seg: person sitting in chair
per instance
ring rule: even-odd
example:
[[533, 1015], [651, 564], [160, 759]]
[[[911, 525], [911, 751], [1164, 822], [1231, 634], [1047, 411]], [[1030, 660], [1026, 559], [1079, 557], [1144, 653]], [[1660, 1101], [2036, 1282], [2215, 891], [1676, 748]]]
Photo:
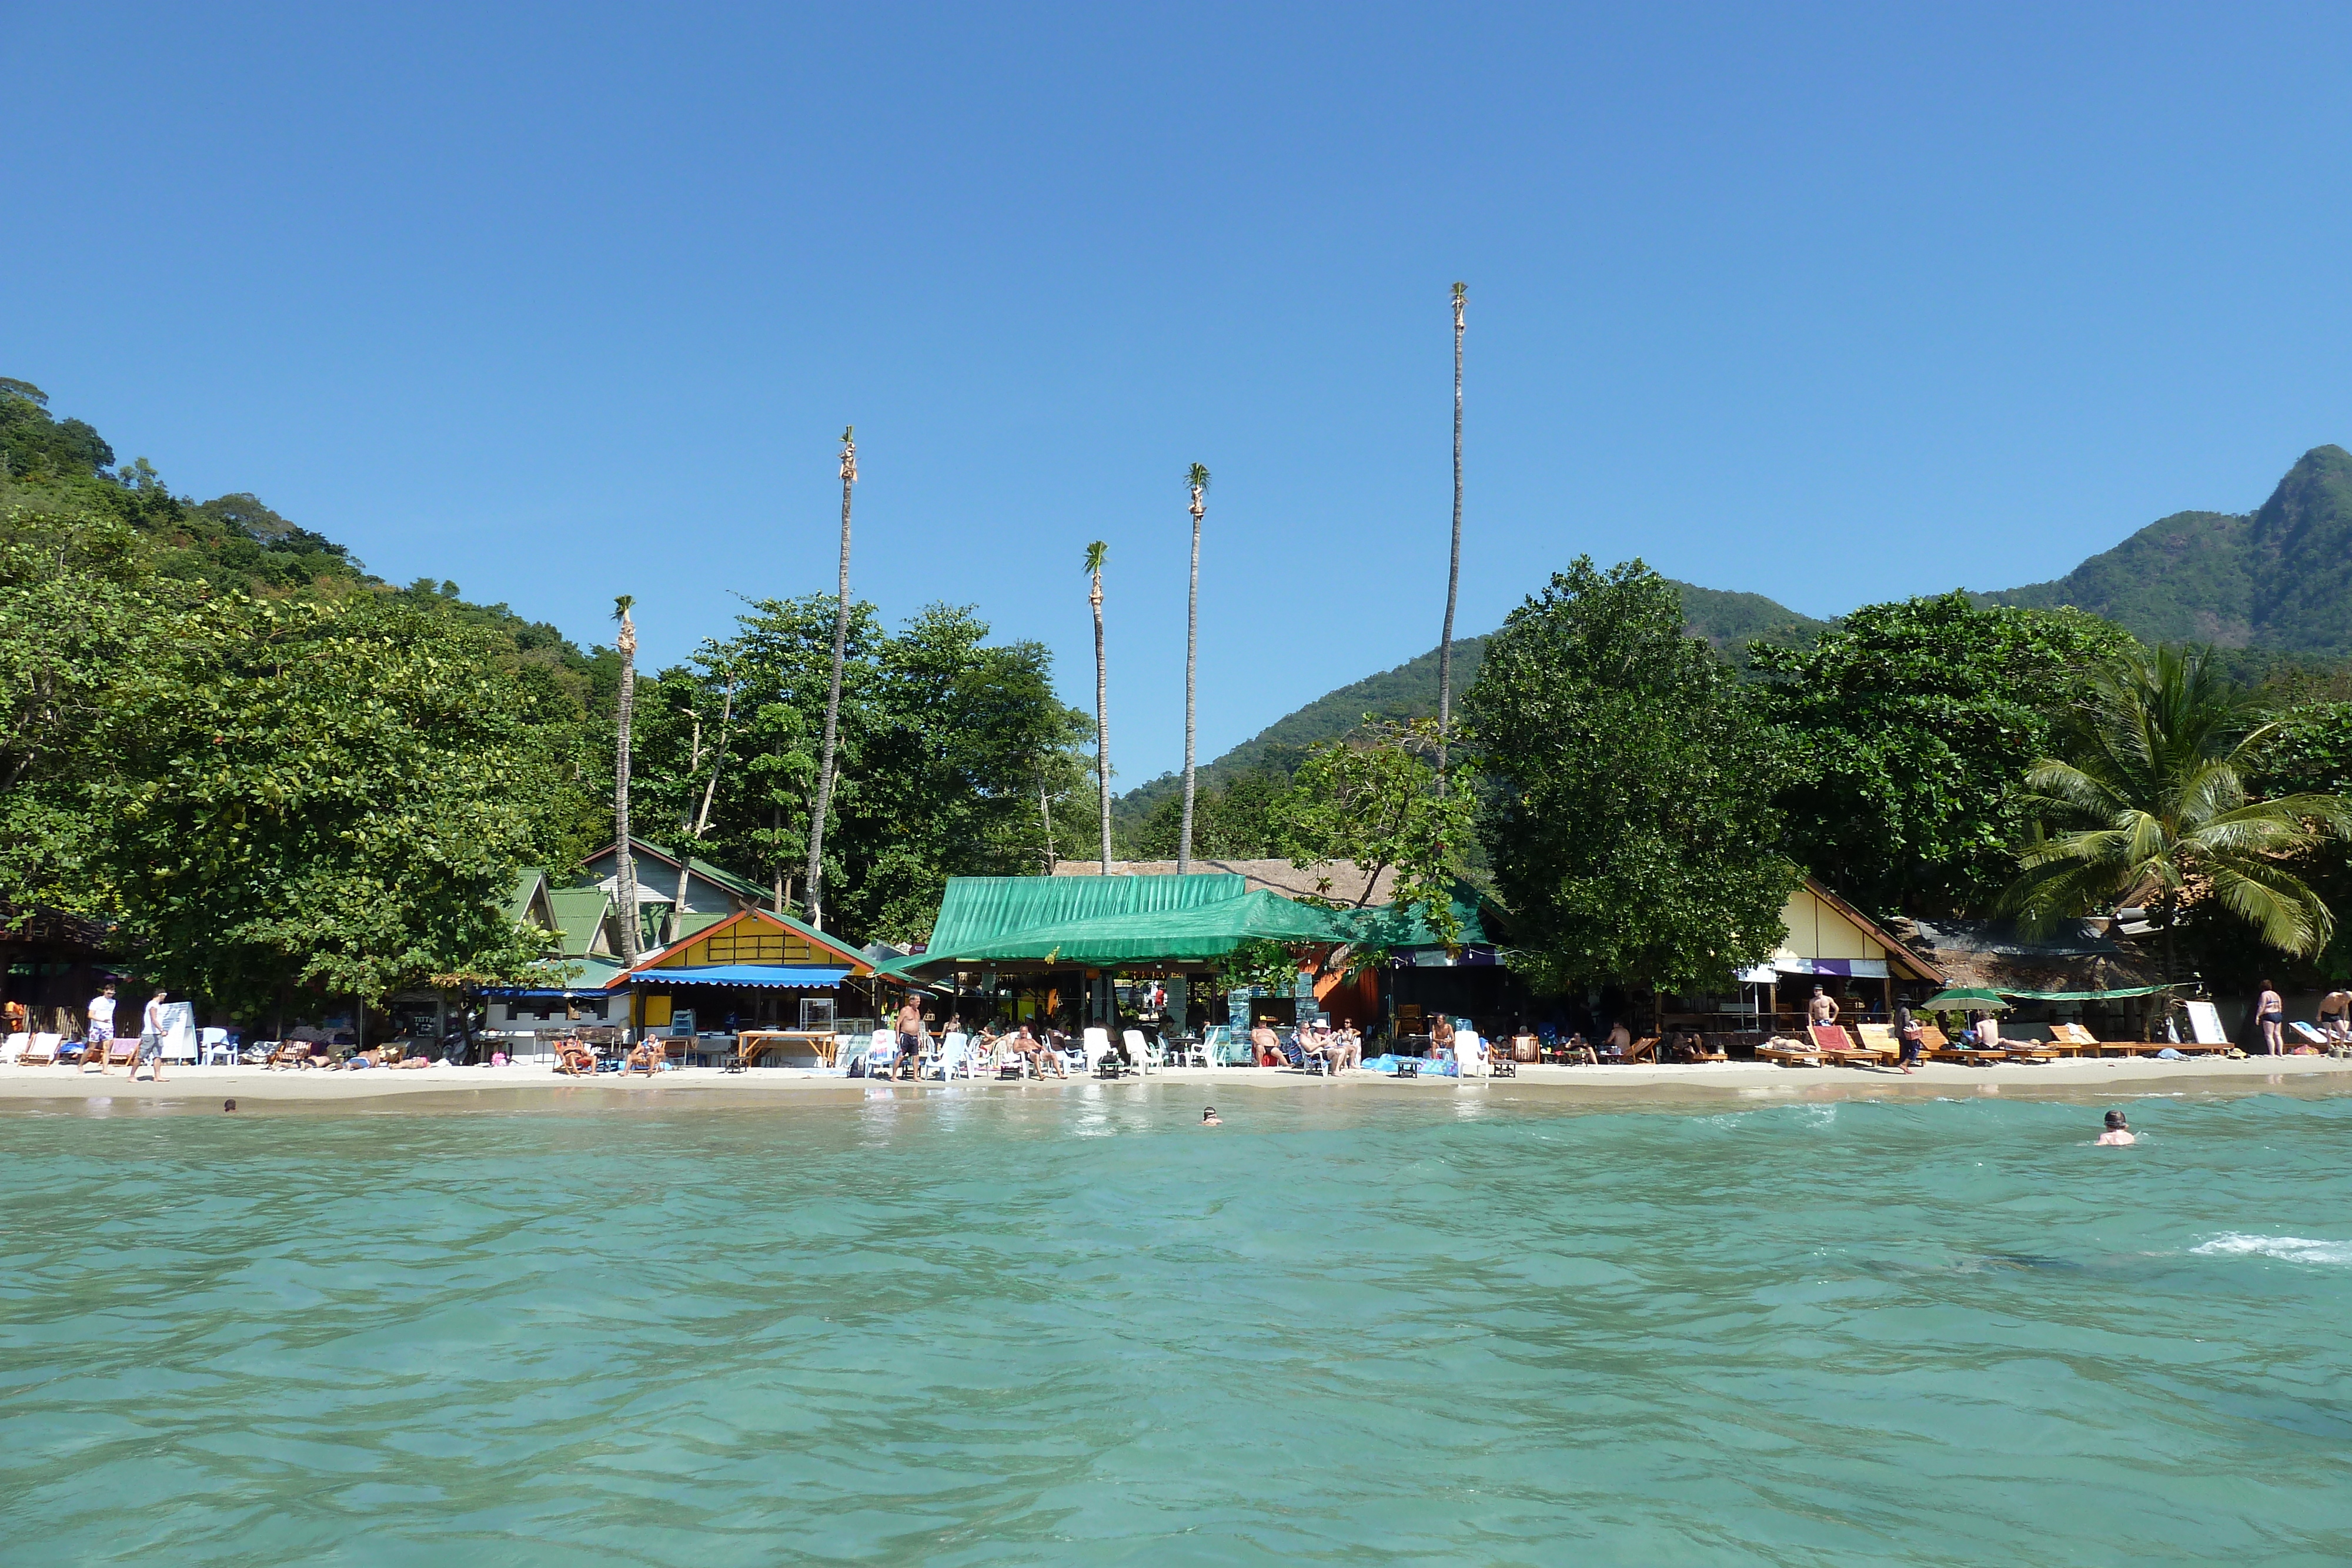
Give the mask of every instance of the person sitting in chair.
[[1608, 1033], [1601, 1055], [1611, 1059], [1622, 1060], [1630, 1050], [1633, 1042], [1630, 1030], [1622, 1020], [1614, 1020]]
[[1557, 1048], [1564, 1063], [1598, 1065], [1600, 1059], [1595, 1048], [1580, 1031], [1571, 1031], [1568, 1039]]
[[560, 1074], [593, 1076], [597, 1067], [596, 1056], [589, 1047], [578, 1040], [562, 1040], [556, 1043], [557, 1060], [554, 1071]]
[[1286, 1066], [1286, 1060], [1281, 1051], [1277, 1035], [1272, 1027], [1272, 1018], [1261, 1017], [1257, 1020], [1250, 1038], [1256, 1062], [1261, 1066]]
[[623, 1064], [623, 1076], [641, 1071], [650, 1076], [662, 1062], [663, 1048], [651, 1039], [639, 1041], [629, 1052]]

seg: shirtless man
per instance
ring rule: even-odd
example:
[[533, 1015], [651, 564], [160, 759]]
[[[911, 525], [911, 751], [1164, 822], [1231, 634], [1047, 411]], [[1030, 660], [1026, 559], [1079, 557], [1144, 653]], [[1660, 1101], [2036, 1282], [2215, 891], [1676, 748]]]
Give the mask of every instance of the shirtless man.
[[1252, 1031], [1251, 1039], [1255, 1058], [1259, 1066], [1284, 1065], [1278, 1040], [1269, 1019], [1261, 1017]]
[[1840, 1016], [1837, 1001], [1826, 995], [1823, 987], [1816, 985], [1807, 1007], [1809, 1022], [1812, 1024], [1833, 1024]]
[[922, 1049], [927, 1038], [919, 1004], [911, 992], [897, 1015], [896, 1032], [897, 1052], [891, 1063], [889, 1077], [895, 1082], [899, 1080], [902, 1070], [910, 1077], [917, 1075]]
[[2136, 1136], [2128, 1130], [2125, 1114], [2120, 1110], [2109, 1110], [2105, 1116], [2105, 1131], [2095, 1142], [2101, 1146], [2116, 1146], [2129, 1145], [2136, 1143]]
[[2331, 1040], [2352, 1040], [2352, 990], [2337, 989], [2327, 994], [2319, 1005], [2315, 1018], [2322, 1030]]

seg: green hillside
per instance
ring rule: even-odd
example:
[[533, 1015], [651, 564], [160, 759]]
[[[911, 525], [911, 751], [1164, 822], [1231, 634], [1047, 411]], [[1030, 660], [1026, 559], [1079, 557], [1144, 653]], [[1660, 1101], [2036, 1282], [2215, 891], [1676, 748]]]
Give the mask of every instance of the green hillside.
[[2037, 608], [2074, 605], [2117, 622], [2145, 642], [2203, 641], [2222, 647], [2330, 661], [2352, 657], [2352, 453], [2332, 444], [2311, 449], [2291, 468], [2262, 507], [2250, 514], [2185, 511], [2158, 520], [2058, 580], [1987, 595], [1992, 601]]
[[[1402, 720], [1436, 714], [1439, 653], [1435, 648], [1406, 663], [1330, 692], [1280, 719], [1199, 769], [1202, 780], [1211, 785], [1262, 769], [1287, 775], [1308, 747], [1349, 734], [1370, 717]], [[1738, 659], [1749, 641], [1794, 642], [1824, 625], [1758, 593], [1718, 591], [1679, 582], [1688, 632], [1706, 638], [1728, 658]], [[1168, 774], [1144, 783], [1115, 801], [1115, 821], [1123, 828], [1145, 819], [1160, 801], [1181, 790], [1181, 775]], [[1476, 677], [1486, 638], [1483, 635], [1457, 639], [1454, 649], [1454, 689], [1458, 697]]]
[[247, 492], [200, 501], [173, 494], [144, 456], [118, 464], [113, 448], [93, 426], [77, 418], [56, 419], [41, 389], [26, 381], [0, 376], [0, 533], [9, 537], [58, 537], [78, 524], [120, 525], [131, 570], [197, 597], [238, 592], [256, 599], [341, 598], [357, 593], [383, 593], [501, 633], [512, 640], [520, 664], [539, 666], [586, 710], [605, 706], [617, 682], [617, 659], [608, 649], [584, 653], [554, 625], [525, 620], [505, 604], [467, 601], [455, 582], [422, 580], [398, 590], [368, 572], [343, 545], [290, 521]]

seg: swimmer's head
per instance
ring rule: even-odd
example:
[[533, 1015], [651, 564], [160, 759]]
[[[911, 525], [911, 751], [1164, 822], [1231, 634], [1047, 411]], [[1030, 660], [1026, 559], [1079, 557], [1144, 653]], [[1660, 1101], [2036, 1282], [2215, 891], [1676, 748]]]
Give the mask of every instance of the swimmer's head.
[[2105, 1116], [2105, 1125], [2110, 1130], [2123, 1129], [2126, 1124], [2126, 1114], [2119, 1110], [2108, 1110]]
[[224, 1101], [223, 1111], [227, 1112], [234, 1112], [236, 1108], [236, 1103], [235, 1099], [231, 1098]]
[[1222, 1124], [1214, 1106], [1204, 1107], [1202, 1120], [1203, 1124]]

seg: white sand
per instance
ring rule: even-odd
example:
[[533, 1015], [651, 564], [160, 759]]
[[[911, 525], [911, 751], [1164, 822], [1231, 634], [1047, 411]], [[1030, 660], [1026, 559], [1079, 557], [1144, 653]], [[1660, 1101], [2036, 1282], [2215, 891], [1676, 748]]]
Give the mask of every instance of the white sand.
[[[710, 1103], [857, 1098], [888, 1084], [787, 1069], [757, 1069], [738, 1074], [705, 1068], [587, 1079], [561, 1076], [543, 1065], [340, 1071], [184, 1066], [168, 1069], [163, 1083], [69, 1066], [0, 1068], [0, 1103], [108, 1100], [327, 1104], [341, 1102], [376, 1108], [416, 1095], [445, 1096], [452, 1108], [479, 1107], [485, 1095], [499, 1103], [624, 1103], [628, 1098], [693, 1096]], [[2046, 1063], [1971, 1067], [1928, 1062], [1907, 1078], [1892, 1068], [1787, 1068], [1763, 1063], [1604, 1067], [1523, 1066], [1516, 1078], [1493, 1081], [1493, 1087], [1584, 1099], [1678, 1098], [1683, 1092], [1865, 1096], [1914, 1086], [1940, 1092], [2117, 1089], [2137, 1094], [2200, 1085], [2243, 1090], [2290, 1085], [2304, 1092], [2352, 1092], [2352, 1060], [2294, 1056], [2243, 1060], [2064, 1059]], [[1332, 1080], [1272, 1068], [1155, 1070], [1152, 1079], [1213, 1086], [1279, 1086], [1311, 1092], [1479, 1092], [1486, 1085], [1440, 1077], [1403, 1081], [1358, 1071]], [[900, 1084], [899, 1092], [1051, 1092], [1066, 1081]]]

